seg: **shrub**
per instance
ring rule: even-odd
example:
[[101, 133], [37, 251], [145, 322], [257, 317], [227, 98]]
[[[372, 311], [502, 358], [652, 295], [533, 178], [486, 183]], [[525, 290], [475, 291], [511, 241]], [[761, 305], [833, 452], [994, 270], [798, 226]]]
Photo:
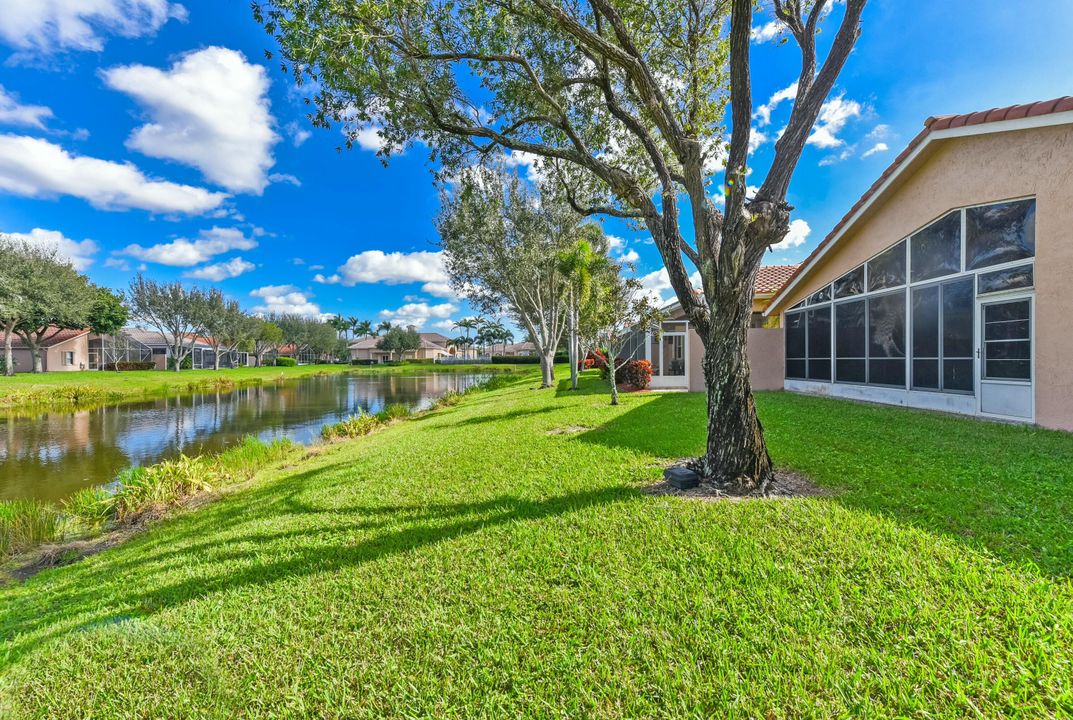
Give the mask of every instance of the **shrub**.
[[360, 413], [337, 423], [326, 425], [322, 428], [322, 438], [329, 441], [342, 438], [354, 438], [370, 434], [382, 424], [378, 417], [364, 413]]
[[136, 371], [153, 370], [156, 366], [154, 362], [150, 361], [143, 362], [127, 361], [123, 361], [116, 363], [103, 364], [102, 369], [106, 371]]
[[95, 530], [99, 528], [111, 519], [114, 506], [114, 493], [105, 486], [94, 486], [81, 489], [63, 501], [63, 509], [68, 516], [77, 521], [87, 530]]
[[[652, 376], [652, 367], [650, 362], [646, 360], [625, 360], [619, 357], [615, 363], [617, 367], [615, 377], [616, 384], [632, 386], [637, 389], [646, 389], [650, 383]], [[606, 381], [610, 375], [610, 367], [604, 359], [600, 368], [601, 377]]]
[[584, 369], [596, 369], [601, 371], [605, 371], [607, 367], [607, 359], [605, 354], [598, 350], [589, 352], [583, 362]]
[[24, 551], [36, 545], [63, 539], [63, 524], [61, 516], [53, 507], [36, 500], [15, 500], [13, 501], [0, 501], [0, 557], [10, 556]]
[[413, 414], [410, 407], [404, 404], [396, 403], [387, 405], [377, 413], [375, 417], [383, 423], [387, 423], [406, 418]]
[[538, 355], [531, 355], [529, 356], [492, 356], [491, 361], [494, 364], [516, 364], [520, 365], [527, 364], [537, 364], [541, 361]]
[[129, 469], [118, 476], [119, 487], [114, 497], [114, 517], [118, 522], [154, 509], [158, 510], [177, 504], [194, 493], [210, 489], [219, 480], [219, 470], [203, 458], [180, 455], [177, 459], [163, 461], [154, 465]]
[[[192, 357], [188, 354], [182, 361], [180, 365], [180, 370], [185, 370], [192, 369]], [[175, 363], [174, 358], [169, 357], [167, 360], [167, 369], [174, 371], [175, 369]]]
[[275, 359], [275, 365], [283, 367], [293, 367], [298, 365], [297, 360], [294, 358], [284, 356], [280, 356]]
[[377, 361], [372, 359], [355, 359], [351, 361], [351, 365], [360, 366], [371, 366], [377, 364]]
[[436, 400], [434, 407], [440, 408], [445, 407], [451, 407], [460, 403], [466, 393], [452, 390], [445, 393]]
[[240, 444], [234, 446], [214, 457], [211, 461], [222, 476], [232, 479], [236, 476], [250, 477], [258, 470], [268, 464], [282, 460], [294, 449], [294, 442], [284, 437], [266, 443], [251, 435], [247, 435]]

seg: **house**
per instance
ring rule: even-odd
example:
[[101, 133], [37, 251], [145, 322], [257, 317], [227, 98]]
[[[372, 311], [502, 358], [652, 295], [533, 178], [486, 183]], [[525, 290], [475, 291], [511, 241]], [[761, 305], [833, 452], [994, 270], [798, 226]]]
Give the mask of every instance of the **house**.
[[[149, 356], [158, 370], [169, 369], [169, 360], [172, 355], [172, 337], [158, 331], [139, 328], [125, 328], [122, 333], [134, 344], [149, 351]], [[215, 367], [214, 351], [208, 339], [191, 335], [185, 338], [185, 342], [192, 347], [189, 357], [192, 369], [211, 369]], [[224, 353], [220, 357], [220, 368], [246, 367], [254, 363], [247, 352]]]
[[1073, 431], [1073, 341], [1066, 337], [1067, 313], [1073, 305], [1073, 245], [1073, 96], [967, 114], [928, 118], [923, 129], [846, 214], [770, 302], [766, 314], [781, 317], [785, 332], [784, 387], [789, 390], [1038, 424]]
[[[45, 333], [48, 337], [39, 344], [43, 372], [56, 372], [86, 370], [89, 366], [88, 338], [90, 333], [89, 329], [55, 330], [51, 329]], [[15, 334], [12, 339], [13, 357], [16, 372], [33, 372], [33, 357], [30, 349], [19, 335]], [[0, 330], [0, 349], [5, 344], [5, 333]]]
[[[702, 364], [704, 348], [700, 337], [682, 311], [680, 303], [674, 302], [664, 308], [666, 318], [662, 324], [659, 339], [652, 333], [638, 333], [628, 344], [622, 355], [638, 359], [647, 359], [652, 365], [653, 374], [651, 388], [682, 389], [699, 392], [705, 390]], [[754, 284], [753, 313], [747, 341], [752, 387], [756, 390], [781, 389], [783, 385], [782, 360], [783, 356], [782, 331], [768, 322], [763, 313], [766, 306], [782, 285], [797, 269], [797, 265], [774, 265], [759, 268]]]
[[507, 344], [498, 348], [500, 352], [496, 352], [497, 346], [492, 346], [493, 354], [509, 357], [528, 357], [536, 354], [536, 346], [531, 342], [523, 342], [519, 343]]
[[391, 360], [429, 360], [434, 362], [444, 358], [450, 358], [454, 356], [454, 348], [450, 346], [450, 338], [438, 333], [419, 333], [421, 344], [417, 350], [400, 354], [378, 349], [376, 346], [380, 338], [373, 336], [352, 342], [349, 346], [351, 361], [358, 361], [380, 363]]

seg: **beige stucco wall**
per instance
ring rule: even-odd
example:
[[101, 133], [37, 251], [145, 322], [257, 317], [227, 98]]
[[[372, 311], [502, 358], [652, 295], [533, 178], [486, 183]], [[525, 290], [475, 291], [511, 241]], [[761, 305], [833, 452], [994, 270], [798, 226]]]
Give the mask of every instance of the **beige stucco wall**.
[[[43, 372], [53, 372], [76, 371], [82, 369], [87, 369], [89, 365], [88, 335], [84, 335], [42, 350], [41, 355]], [[16, 365], [16, 373], [32, 372], [33, 366], [32, 353], [27, 349], [14, 349], [13, 354]], [[63, 352], [75, 352], [74, 363], [71, 365], [63, 365]]]
[[[782, 389], [784, 373], [784, 332], [780, 329], [769, 329], [749, 328], [747, 339], [747, 353], [750, 365], [752, 390], [767, 390]], [[688, 332], [688, 391], [693, 392], [706, 392], [702, 363], [704, 352], [703, 342], [698, 334], [691, 326]], [[684, 315], [679, 311], [671, 314], [670, 319], [681, 319]]]
[[1073, 303], [1073, 271], [1073, 126], [1060, 126], [989, 134], [939, 141], [932, 153], [911, 173], [907, 173], [838, 244], [780, 306], [780, 312], [950, 210], [962, 206], [1027, 196], [1037, 197], [1035, 282], [1036, 286], [1036, 422], [1045, 426], [1073, 431], [1073, 335], [1065, 330]]

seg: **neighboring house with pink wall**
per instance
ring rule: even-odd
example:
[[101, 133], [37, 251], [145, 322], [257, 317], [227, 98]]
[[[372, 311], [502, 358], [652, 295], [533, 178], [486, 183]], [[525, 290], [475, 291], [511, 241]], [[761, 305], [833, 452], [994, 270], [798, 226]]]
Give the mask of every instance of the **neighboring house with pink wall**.
[[[82, 330], [59, 330], [53, 333], [48, 333], [48, 337], [40, 343], [40, 352], [43, 372], [59, 372], [84, 370], [89, 368], [89, 329]], [[19, 335], [15, 334], [12, 339], [15, 372], [20, 373], [33, 371], [33, 359], [31, 351]], [[0, 350], [4, 346], [5, 334], [0, 330]]]
[[381, 363], [391, 360], [429, 360], [433, 361], [454, 356], [454, 350], [450, 345], [450, 339], [441, 333], [419, 333], [421, 341], [420, 347], [415, 351], [410, 351], [403, 353], [394, 353], [376, 348], [380, 338], [373, 336], [353, 342], [349, 345], [350, 357], [354, 361]]
[[[663, 309], [666, 315], [658, 338], [654, 333], [638, 333], [625, 348], [623, 356], [648, 360], [652, 365], [653, 373], [651, 387], [661, 389], [679, 389], [697, 392], [706, 391], [702, 365], [704, 350], [701, 338], [682, 311], [680, 303], [674, 302]], [[751, 373], [751, 384], [754, 390], [782, 389], [783, 332], [776, 327], [763, 327], [766, 321], [762, 311], [782, 285], [797, 269], [797, 265], [774, 265], [759, 268], [754, 284], [753, 316], [747, 339], [747, 349]]]
[[922, 131], [841, 220], [770, 303], [766, 314], [781, 317], [785, 330], [784, 387], [789, 390], [1039, 424], [1073, 431], [1073, 337], [1068, 331], [1073, 292], [1073, 96], [961, 115], [928, 118]]

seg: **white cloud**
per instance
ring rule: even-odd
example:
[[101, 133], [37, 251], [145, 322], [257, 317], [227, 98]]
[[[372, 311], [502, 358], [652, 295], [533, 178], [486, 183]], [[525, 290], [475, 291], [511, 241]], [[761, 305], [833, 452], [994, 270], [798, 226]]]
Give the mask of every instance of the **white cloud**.
[[5, 233], [8, 237], [25, 243], [53, 249], [61, 256], [69, 260], [76, 270], [83, 271], [94, 262], [93, 257], [99, 249], [95, 242], [88, 239], [77, 241], [68, 238], [58, 231], [39, 228], [34, 228], [28, 233]]
[[614, 251], [625, 247], [627, 241], [620, 237], [612, 235], [606, 235], [605, 237], [608, 243], [609, 250]]
[[441, 298], [452, 298], [457, 294], [449, 282], [430, 282], [422, 285], [422, 292]]
[[542, 165], [542, 161], [541, 157], [524, 151], [513, 151], [503, 155], [503, 165], [508, 168], [524, 168], [526, 171], [526, 177], [530, 182], [537, 183], [541, 182], [545, 175]]
[[415, 302], [406, 304], [396, 309], [390, 310], [386, 309], [379, 312], [379, 317], [396, 325], [407, 326], [413, 325], [419, 329], [423, 328], [431, 320], [445, 320], [460, 309], [456, 304], [450, 302], [433, 305], [423, 302]]
[[286, 132], [291, 138], [292, 143], [294, 147], [299, 147], [307, 141], [312, 136], [312, 132], [302, 127], [298, 122], [293, 121], [288, 123], [285, 127]]
[[622, 262], [629, 263], [636, 263], [640, 258], [639, 254], [635, 249], [631, 249], [621, 255], [619, 255], [617, 259]]
[[363, 283], [383, 283], [391, 285], [414, 282], [435, 283], [447, 283], [449, 279], [443, 265], [443, 257], [441, 252], [424, 251], [409, 253], [397, 252], [385, 253], [379, 250], [371, 250], [359, 253], [349, 258], [346, 263], [338, 268], [339, 282], [347, 286]]
[[748, 152], [751, 153], [755, 151], [761, 145], [768, 141], [768, 136], [757, 128], [752, 128], [750, 134], [748, 148]]
[[862, 116], [862, 107], [858, 102], [845, 99], [844, 94], [827, 101], [822, 105], [816, 126], [806, 143], [822, 148], [831, 148], [843, 145], [844, 141], [837, 137], [838, 133], [842, 130], [850, 119]]
[[860, 156], [864, 159], [876, 154], [888, 151], [890, 146], [883, 142], [877, 142]]
[[341, 278], [339, 274], [333, 274], [329, 276], [326, 276], [320, 273], [315, 273], [313, 280], [316, 282], [323, 284], [337, 284], [341, 282]]
[[272, 183], [288, 183], [300, 188], [302, 185], [301, 181], [295, 176], [291, 174], [281, 173], [273, 173], [268, 176], [268, 181]]
[[0, 190], [27, 197], [69, 195], [81, 198], [102, 209], [124, 209], [137, 208], [155, 212], [200, 214], [218, 208], [228, 196], [197, 187], [149, 179], [134, 164], [113, 162], [85, 156], [72, 155], [61, 147], [47, 141], [26, 136], [0, 135]]
[[184, 273], [184, 277], [207, 280], [218, 282], [223, 280], [237, 277], [256, 268], [254, 264], [246, 261], [240, 257], [235, 257], [228, 261], [206, 266]]
[[781, 242], [771, 246], [771, 251], [777, 251], [786, 250], [797, 247], [805, 243], [811, 232], [809, 224], [804, 219], [794, 219], [790, 224], [788, 233]]
[[260, 304], [254, 307], [253, 312], [261, 314], [290, 314], [308, 317], [325, 317], [318, 306], [305, 294], [292, 285], [268, 285], [250, 292], [250, 296], [261, 300]]
[[185, 20], [188, 13], [182, 5], [164, 0], [0, 0], [0, 36], [9, 44], [23, 51], [49, 52], [63, 49], [100, 51], [104, 44], [103, 34], [111, 34], [132, 38], [155, 34], [160, 27], [170, 19]]
[[152, 121], [134, 130], [127, 142], [127, 146], [152, 157], [169, 159], [198, 168], [206, 178], [232, 191], [260, 193], [269, 182], [267, 173], [273, 164], [272, 148], [278, 141], [267, 93], [270, 84], [264, 67], [248, 62], [242, 53], [223, 47], [210, 47], [184, 55], [166, 70], [140, 65], [113, 67], [102, 74], [111, 88], [129, 95], [145, 107]]
[[380, 132], [380, 128], [371, 125], [356, 132], [354, 140], [362, 149], [377, 152], [383, 149], [385, 141]]
[[196, 240], [180, 238], [170, 242], [146, 247], [136, 244], [129, 245], [118, 252], [146, 261], [170, 266], [189, 267], [205, 262], [215, 256], [234, 250], [249, 250], [257, 247], [257, 241], [247, 237], [239, 229], [214, 227], [207, 230], [202, 230]]
[[767, 103], [759, 106], [754, 114], [754, 119], [757, 120], [758, 127], [764, 127], [770, 124], [772, 112], [784, 101], [796, 98], [799, 83], [795, 82], [793, 84], [773, 94]]
[[774, 39], [780, 35], [782, 30], [785, 26], [779, 21], [773, 20], [761, 26], [754, 26], [751, 30], [751, 38], [753, 42], [763, 43]]
[[130, 265], [126, 259], [115, 257], [109, 257], [104, 262], [104, 266], [126, 272], [130, 271]]
[[49, 107], [36, 105], [25, 105], [20, 103], [18, 96], [8, 91], [0, 84], [0, 124], [28, 126], [40, 129], [45, 128], [45, 120], [53, 116], [53, 112]]

